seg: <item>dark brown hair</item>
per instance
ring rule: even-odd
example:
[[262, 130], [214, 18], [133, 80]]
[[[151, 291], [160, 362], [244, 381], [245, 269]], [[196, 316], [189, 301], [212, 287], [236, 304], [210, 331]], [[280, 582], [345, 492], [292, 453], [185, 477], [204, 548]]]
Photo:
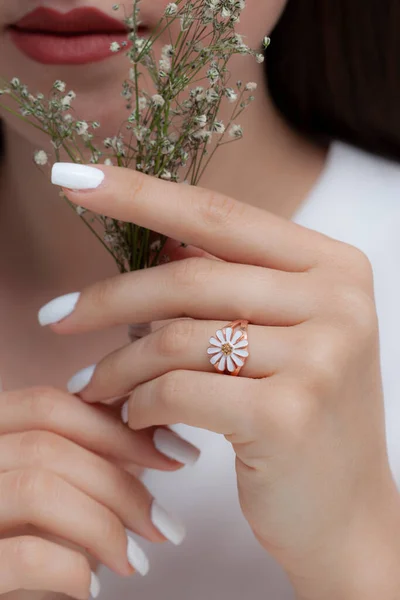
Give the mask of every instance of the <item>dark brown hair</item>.
[[400, 160], [400, 0], [288, 0], [287, 6], [280, 20], [271, 35], [271, 46], [267, 49], [265, 64], [269, 90], [274, 102], [287, 121], [296, 129], [317, 141], [342, 140], [377, 154]]

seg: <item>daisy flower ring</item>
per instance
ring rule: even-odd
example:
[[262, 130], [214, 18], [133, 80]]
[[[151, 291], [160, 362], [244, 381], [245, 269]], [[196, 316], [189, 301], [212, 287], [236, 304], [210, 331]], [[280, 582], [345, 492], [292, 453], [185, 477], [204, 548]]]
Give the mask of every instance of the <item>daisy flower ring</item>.
[[217, 371], [217, 372], [230, 375], [237, 376], [244, 365], [249, 355], [247, 328], [249, 321], [245, 320], [238, 320], [230, 323], [221, 329], [216, 331], [216, 335], [209, 339], [210, 346], [207, 350], [207, 354], [210, 355], [210, 361]]

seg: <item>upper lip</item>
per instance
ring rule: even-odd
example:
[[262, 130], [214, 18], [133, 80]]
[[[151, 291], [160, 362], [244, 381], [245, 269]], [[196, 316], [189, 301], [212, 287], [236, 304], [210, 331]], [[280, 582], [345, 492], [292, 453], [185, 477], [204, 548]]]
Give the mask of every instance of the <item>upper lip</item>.
[[77, 8], [67, 13], [62, 13], [46, 7], [40, 7], [27, 14], [17, 22], [12, 26], [20, 30], [27, 30], [36, 32], [67, 33], [98, 33], [127, 32], [127, 27], [123, 22], [111, 17], [94, 7], [89, 7]]

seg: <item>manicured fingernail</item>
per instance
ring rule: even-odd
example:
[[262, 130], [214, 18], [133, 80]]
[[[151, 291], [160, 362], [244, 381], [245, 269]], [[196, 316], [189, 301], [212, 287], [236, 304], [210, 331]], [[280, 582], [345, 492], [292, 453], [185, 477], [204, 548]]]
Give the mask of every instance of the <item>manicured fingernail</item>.
[[53, 184], [72, 189], [77, 190], [93, 189], [98, 187], [104, 179], [104, 174], [101, 170], [91, 166], [72, 163], [61, 163], [55, 163], [52, 168], [51, 181]]
[[184, 525], [174, 517], [173, 517], [153, 499], [151, 510], [151, 519], [155, 527], [170, 541], [175, 545], [179, 545], [183, 540], [186, 534]]
[[56, 298], [45, 305], [39, 310], [38, 317], [39, 323], [43, 326], [55, 323], [61, 320], [71, 314], [75, 308], [81, 292], [76, 292], [74, 293], [70, 293]]
[[96, 363], [79, 371], [69, 380], [67, 384], [67, 388], [69, 393], [74, 394], [81, 392], [89, 383], [91, 380], [96, 367]]
[[168, 457], [183, 464], [192, 465], [197, 461], [200, 455], [200, 450], [168, 429], [164, 428], [159, 428], [155, 430], [153, 437], [154, 444], [157, 450]]
[[129, 401], [127, 401], [122, 405], [121, 410], [121, 418], [123, 422], [124, 423], [128, 423], [129, 417], [128, 412], [129, 414], [129, 405], [128, 407]]
[[133, 538], [127, 535], [128, 539], [127, 552], [128, 560], [132, 567], [137, 571], [143, 576], [147, 574], [149, 570], [149, 562], [147, 556]]
[[91, 573], [90, 594], [92, 598], [97, 598], [100, 592], [100, 583], [99, 579], [95, 573], [91, 571]]

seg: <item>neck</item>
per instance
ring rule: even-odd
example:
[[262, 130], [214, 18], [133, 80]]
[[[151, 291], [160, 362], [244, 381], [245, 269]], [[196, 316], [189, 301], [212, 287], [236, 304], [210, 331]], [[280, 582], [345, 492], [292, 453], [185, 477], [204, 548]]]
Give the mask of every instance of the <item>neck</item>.
[[[5, 127], [6, 157], [2, 165], [0, 175], [0, 271], [2, 279], [21, 286], [37, 289], [77, 288], [116, 272], [112, 260], [70, 207], [59, 196], [59, 190], [50, 183], [49, 171], [43, 173], [33, 162], [32, 158], [35, 148], [10, 127]], [[245, 131], [243, 139], [223, 147], [216, 152], [200, 182], [202, 187], [210, 188], [289, 219], [304, 200], [320, 175], [325, 162], [325, 152], [291, 130], [281, 118], [266, 97], [259, 97], [241, 116], [240, 123]], [[15, 271], [21, 276], [15, 278]]]

